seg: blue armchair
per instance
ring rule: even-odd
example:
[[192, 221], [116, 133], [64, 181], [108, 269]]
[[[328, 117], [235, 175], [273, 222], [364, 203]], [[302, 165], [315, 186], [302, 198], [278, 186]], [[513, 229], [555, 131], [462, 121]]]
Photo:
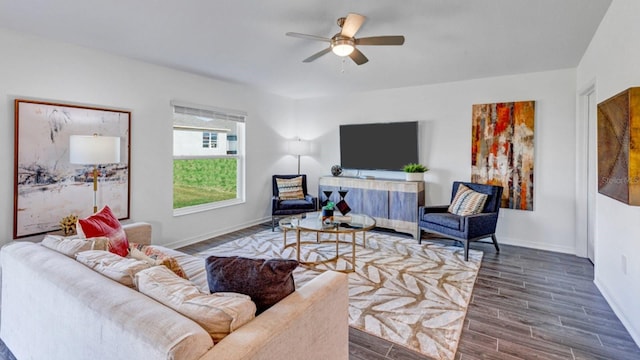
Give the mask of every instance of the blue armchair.
[[459, 185], [463, 184], [474, 191], [488, 195], [487, 199], [481, 213], [472, 215], [460, 216], [448, 212], [449, 205], [441, 206], [423, 206], [419, 207], [418, 222], [419, 229], [418, 236], [420, 244], [423, 231], [439, 235], [462, 242], [464, 247], [464, 260], [468, 261], [469, 242], [491, 237], [493, 243], [498, 253], [499, 247], [495, 234], [503, 189], [501, 186], [488, 185], [456, 181], [453, 184], [451, 200], [453, 201], [458, 189]]
[[[308, 194], [306, 176], [305, 174], [299, 174], [295, 175], [273, 175], [272, 178], [272, 228], [274, 231], [276, 218], [309, 212], [317, 211], [318, 198]], [[304, 195], [303, 199], [286, 200], [280, 198], [278, 185], [276, 179], [292, 179], [300, 176], [302, 179], [302, 190]]]

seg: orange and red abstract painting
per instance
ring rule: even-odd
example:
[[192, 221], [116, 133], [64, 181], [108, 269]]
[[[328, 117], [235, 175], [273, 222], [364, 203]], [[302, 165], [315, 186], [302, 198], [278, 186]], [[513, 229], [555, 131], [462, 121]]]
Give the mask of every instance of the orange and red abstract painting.
[[510, 102], [473, 105], [472, 112], [472, 182], [502, 186], [504, 188], [501, 207], [506, 208], [526, 210], [533, 210], [534, 178], [534, 127], [535, 101], [523, 101], [519, 102]]

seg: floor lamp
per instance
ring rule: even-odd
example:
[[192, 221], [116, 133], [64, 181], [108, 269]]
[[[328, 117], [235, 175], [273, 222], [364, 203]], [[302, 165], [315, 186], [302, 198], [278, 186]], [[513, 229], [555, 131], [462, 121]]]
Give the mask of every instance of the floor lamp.
[[120, 162], [120, 137], [99, 136], [95, 134], [93, 135], [71, 135], [69, 144], [70, 162], [72, 164], [93, 165], [93, 188], [94, 192], [93, 199], [93, 212], [96, 213], [97, 209], [98, 169], [98, 165], [105, 164], [112, 164]]
[[310, 142], [302, 140], [300, 138], [289, 141], [289, 151], [292, 155], [297, 156], [297, 173], [300, 174], [300, 156], [304, 155], [308, 155], [310, 151]]

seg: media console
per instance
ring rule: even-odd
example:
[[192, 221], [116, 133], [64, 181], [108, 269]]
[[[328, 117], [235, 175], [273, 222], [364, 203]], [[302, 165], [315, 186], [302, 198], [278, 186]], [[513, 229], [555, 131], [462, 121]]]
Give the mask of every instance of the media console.
[[366, 214], [376, 219], [376, 226], [410, 234], [417, 239], [418, 235], [418, 207], [425, 204], [425, 181], [413, 181], [378, 179], [366, 179], [351, 177], [340, 177], [326, 176], [319, 179], [318, 194], [319, 199], [322, 203], [326, 198], [324, 191], [333, 191], [329, 199], [337, 204], [340, 200], [339, 190], [347, 191], [345, 199], [352, 212]]

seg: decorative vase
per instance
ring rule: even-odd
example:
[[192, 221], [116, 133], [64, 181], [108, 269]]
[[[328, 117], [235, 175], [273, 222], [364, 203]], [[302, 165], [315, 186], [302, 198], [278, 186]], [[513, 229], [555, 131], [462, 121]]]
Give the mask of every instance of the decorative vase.
[[423, 181], [424, 179], [424, 173], [422, 172], [408, 173], [407, 171], [406, 176], [406, 180], [409, 181]]
[[329, 190], [324, 190], [323, 192], [325, 196], [325, 199], [321, 202], [321, 206], [325, 206], [330, 200], [331, 194], [332, 196], [333, 191]]
[[347, 214], [351, 211], [351, 208], [350, 208], [345, 200], [346, 195], [348, 192], [348, 190], [344, 190], [340, 189], [338, 192], [340, 197], [340, 201], [335, 205], [343, 216]]
[[329, 223], [333, 222], [334, 216], [334, 210], [332, 209], [322, 209], [322, 222], [326, 224], [331, 224]]

